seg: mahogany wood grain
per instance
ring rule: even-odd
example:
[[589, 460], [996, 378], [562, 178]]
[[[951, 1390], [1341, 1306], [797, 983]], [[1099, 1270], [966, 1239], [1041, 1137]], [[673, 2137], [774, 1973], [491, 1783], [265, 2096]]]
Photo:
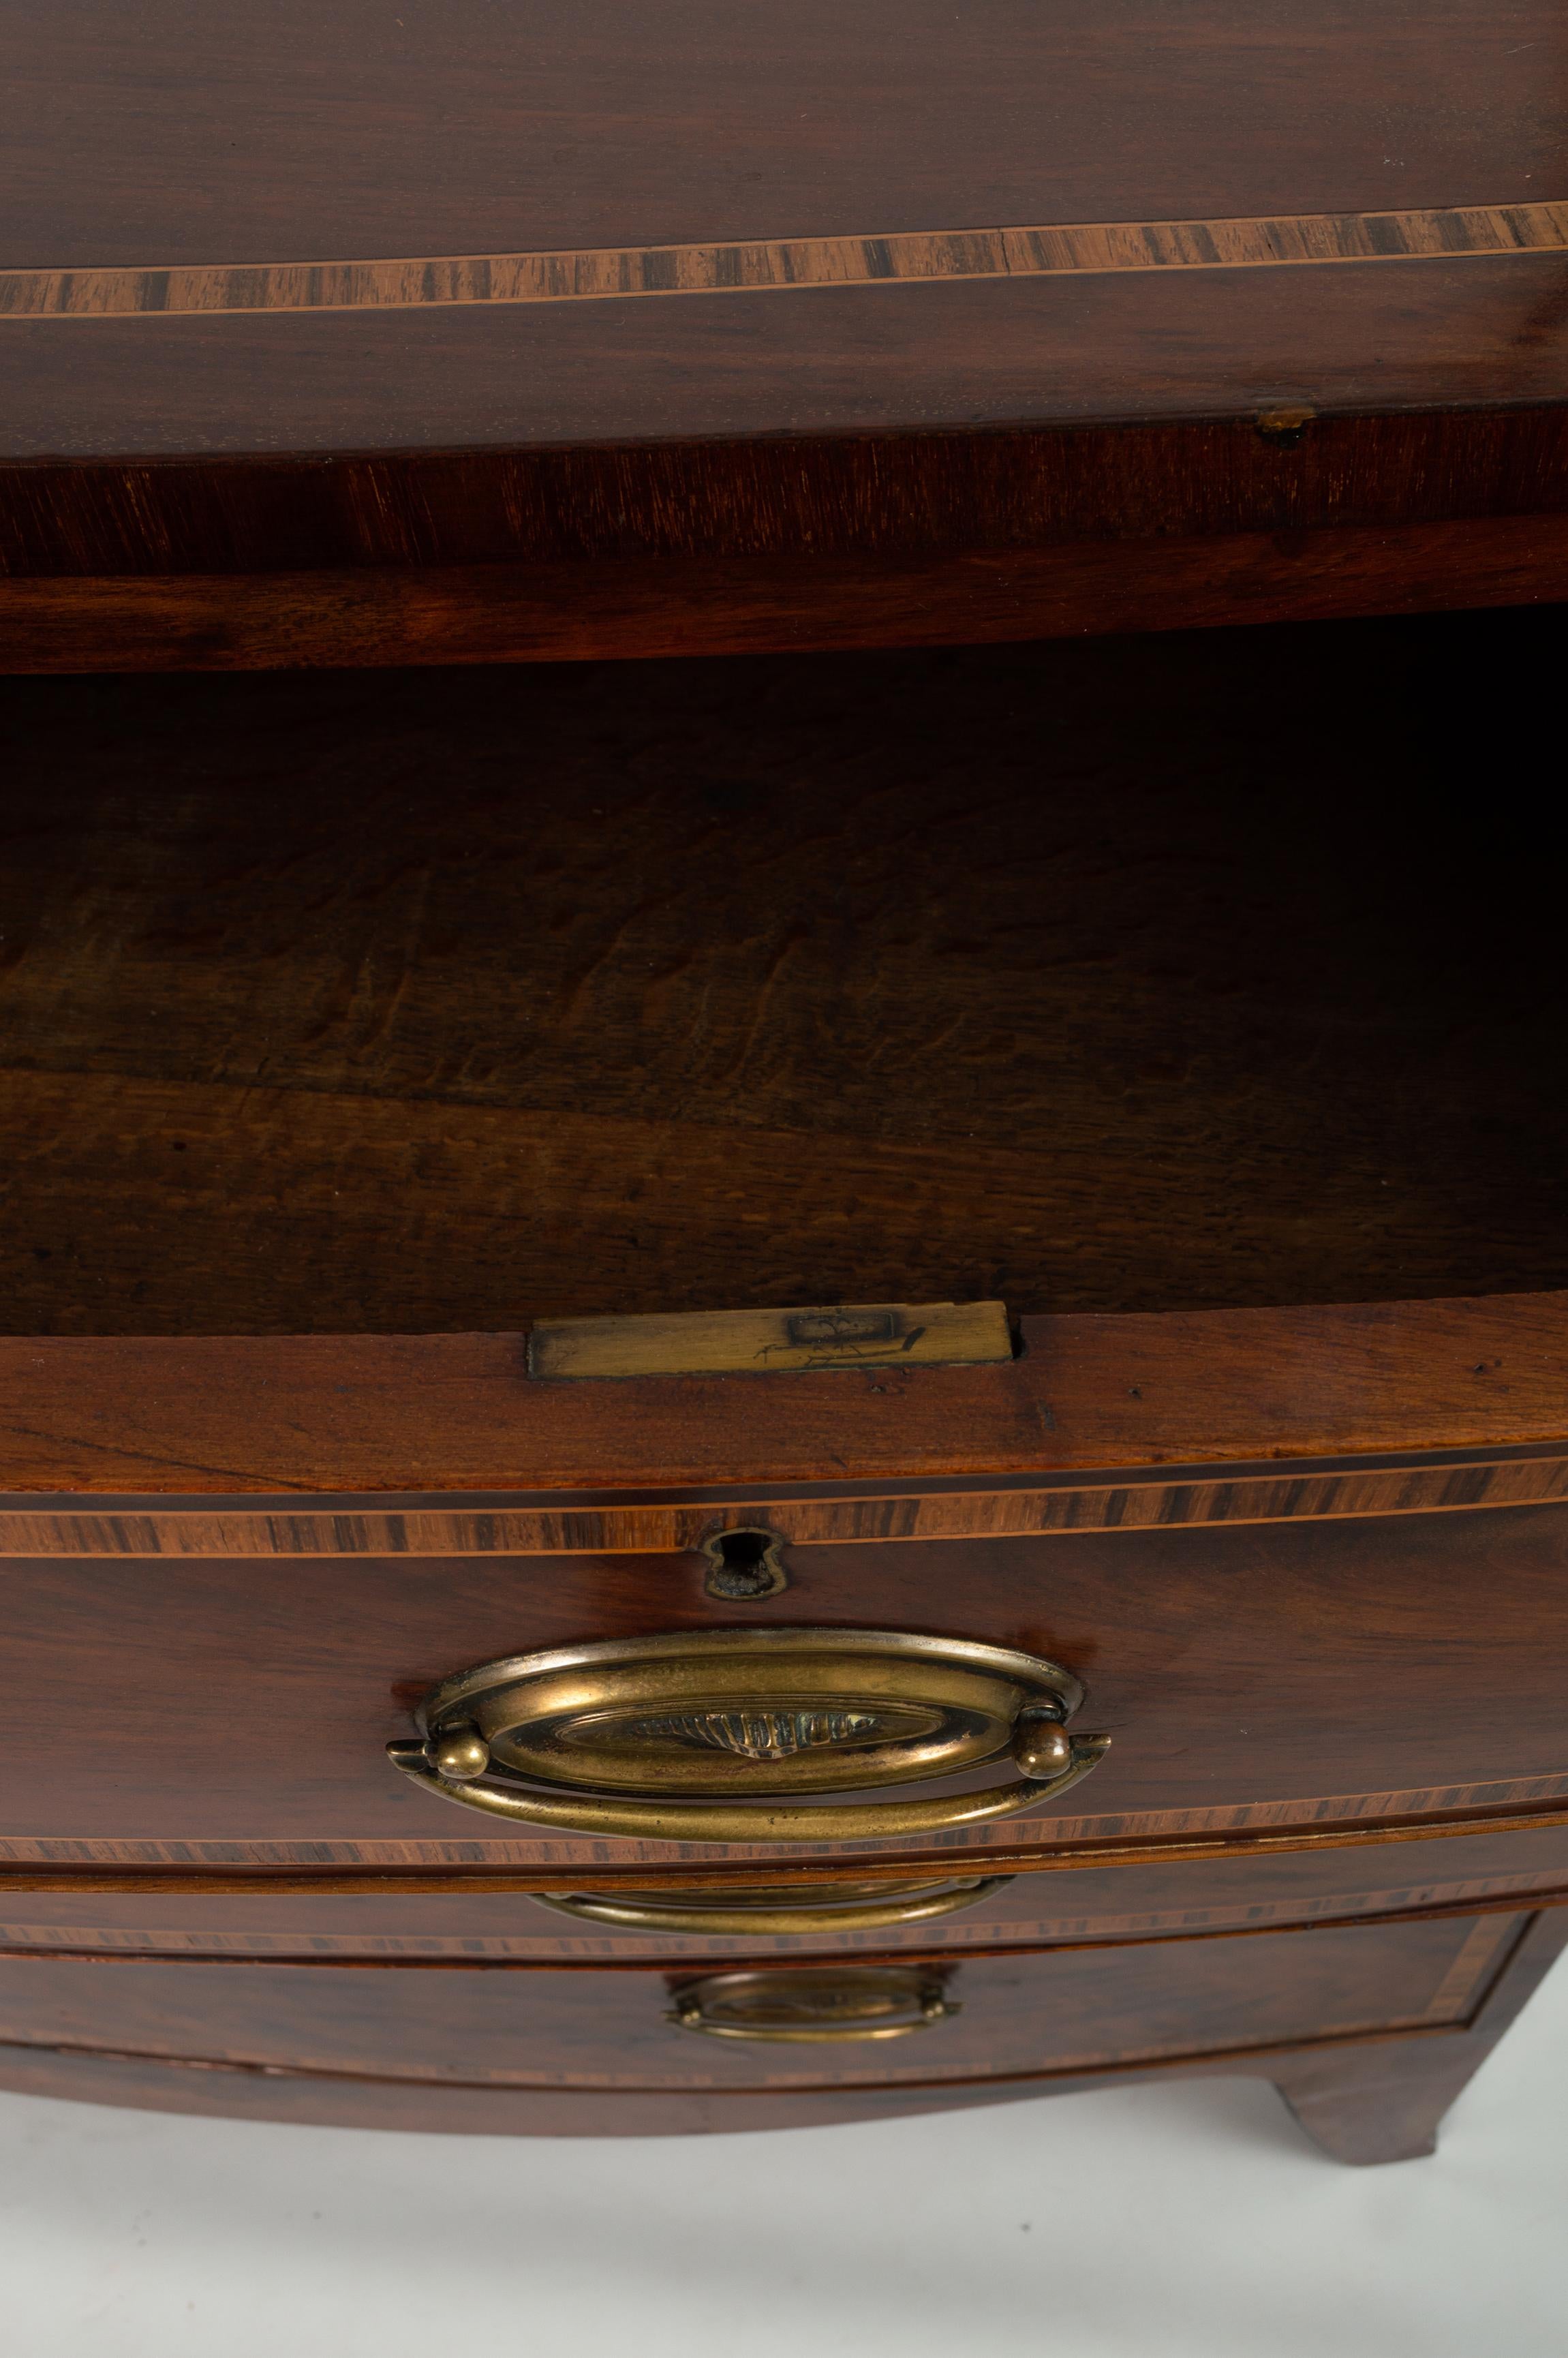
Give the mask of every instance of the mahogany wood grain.
[[[319, 1838], [308, 1844], [265, 1838], [146, 1838], [98, 1835], [0, 1836], [7, 1888], [84, 1897], [133, 1893], [160, 1896], [358, 1896], [370, 1891], [437, 1898], [579, 1889], [610, 1874], [616, 1891], [667, 1892], [673, 1880], [717, 1890], [738, 1860], [745, 1880], [784, 1890], [822, 1879], [827, 1861], [872, 1884], [942, 1879], [956, 1871], [950, 1855], [886, 1846], [869, 1855], [813, 1846], [780, 1854], [755, 1844], [685, 1851], [650, 1863], [642, 1848], [584, 1860], [565, 1850], [492, 1841], [477, 1852], [471, 1841]], [[1556, 1774], [1444, 1786], [1057, 1820], [1017, 1833], [975, 1832], [965, 1846], [987, 1855], [960, 1862], [968, 1873], [1016, 1875], [1198, 1863], [1203, 1866], [1454, 1840], [1482, 1833], [1518, 1839], [1568, 1826], [1568, 1775]]]
[[[909, 2084], [1063, 2070], [1402, 2028], [1441, 2029], [1467, 2023], [1530, 1919], [1520, 1914], [1312, 1929], [1293, 1934], [939, 1962], [933, 1968], [959, 2011], [929, 2029], [896, 2042], [790, 2045], [704, 2039], [669, 2021], [671, 1994], [684, 1977], [638, 1968], [459, 1965], [399, 1970], [333, 1965], [0, 1957], [0, 2041], [471, 2085], [754, 2089]], [[832, 1969], [795, 1965], [779, 1973], [821, 1976]]]
[[[5, 1338], [0, 1341], [0, 1470], [19, 1511], [142, 1510], [258, 1493], [308, 1516], [314, 1492], [362, 1514], [441, 1507], [441, 1491], [480, 1491], [480, 1509], [615, 1506], [615, 1491], [698, 1489], [697, 1507], [780, 1499], [793, 1485], [819, 1498], [839, 1481], [899, 1489], [923, 1479], [990, 1475], [1161, 1466], [1265, 1475], [1270, 1461], [1442, 1447], [1483, 1456], [1509, 1444], [1543, 1445], [1565, 1438], [1568, 1295], [1551, 1294], [1476, 1301], [1023, 1320], [1024, 1354], [1007, 1367], [754, 1379], [643, 1379], [600, 1387], [531, 1383], [518, 1336]], [[135, 1542], [86, 1527], [76, 1543], [89, 1553], [135, 1554]], [[666, 1549], [684, 1533], [661, 1515], [646, 1535]], [[455, 1524], [445, 1534], [460, 1554], [473, 1544]], [[611, 1536], [604, 1525], [587, 1525], [590, 1546]]]
[[[547, 558], [586, 534], [600, 559], [683, 548], [736, 558], [753, 645], [830, 634], [833, 603], [770, 581], [759, 550], [808, 561], [870, 542], [1030, 549], [1085, 529], [1117, 536], [1555, 514], [1563, 499], [1544, 449], [1562, 429], [1562, 31], [1547, 0], [1517, 0], [1481, 19], [1454, 0], [1343, 9], [1316, 0], [1264, 27], [1226, 0], [1178, 11], [1157, 0], [1038, 10], [1000, 0], [960, 20], [879, 0], [849, 18], [813, 0], [784, 27], [719, 0], [620, 10], [613, 40], [544, 0], [507, 16], [466, 0], [392, 30], [360, 0], [326, 21], [290, 0], [260, 28], [239, 8], [161, 0], [129, 20], [97, 0], [77, 11], [15, 10], [5, 64], [19, 105], [0, 231], [0, 265], [30, 316], [0, 320], [5, 448], [0, 532], [20, 573], [204, 573]], [[200, 626], [200, 592], [163, 661], [344, 660], [346, 590], [327, 580], [317, 597], [280, 585]], [[518, 617], [447, 582], [388, 622], [407, 589], [378, 584], [373, 634], [475, 660], [520, 652]], [[973, 628], [974, 584], [954, 570], [914, 585], [883, 556], [878, 611], [859, 627], [894, 639]], [[1335, 592], [1343, 603], [1499, 594], [1498, 558], [1481, 548], [1437, 580], [1410, 546]], [[619, 653], [656, 643], [649, 582], [633, 616], [583, 583], [551, 643]], [[55, 650], [25, 642], [11, 660], [113, 660], [102, 603], [56, 610]], [[1322, 412], [1294, 452], [1259, 442], [1258, 416]], [[1044, 497], [1002, 445], [1035, 427], [1033, 466], [1059, 486]], [[1000, 525], [973, 492], [975, 470], [1005, 482]], [[570, 494], [533, 496], [540, 459], [572, 477]], [[1036, 582], [1022, 626], [1047, 628], [1054, 590]], [[340, 309], [194, 310], [280, 300]], [[1523, 595], [1562, 578], [1536, 554]], [[1227, 611], [1245, 611], [1239, 584], [1208, 583]], [[71, 314], [132, 298], [137, 316]], [[1158, 456], [1138, 427], [1171, 421]], [[504, 300], [591, 288], [600, 299]]]
[[[342, 632], [371, 600], [402, 600], [421, 661], [457, 595], [516, 607], [546, 652], [580, 652], [574, 608], [623, 633], [622, 601], [669, 596], [678, 629], [684, 584], [708, 585], [707, 612], [719, 632], [726, 600], [763, 644], [787, 644], [788, 609], [820, 574], [822, 598], [860, 640], [886, 624], [877, 602], [911, 585], [893, 620], [933, 635], [930, 593], [948, 576], [1003, 599], [1006, 559], [1017, 582], [1084, 579], [1116, 628], [1135, 628], [1135, 611], [1116, 604], [1118, 568], [1128, 570], [1127, 598], [1198, 582], [1211, 559], [1223, 583], [1245, 562], [1263, 592], [1334, 595], [1309, 557], [1319, 532], [1378, 589], [1379, 566], [1421, 606], [1444, 602], [1419, 577], [1422, 553], [1461, 567], [1469, 546], [1537, 570], [1531, 594], [1544, 594], [1543, 557], [1563, 510], [1568, 413], [1516, 387], [1511, 404], [1411, 414], [1319, 414], [1285, 383], [1259, 390], [1241, 418], [927, 430], [586, 447], [294, 455], [274, 449], [207, 458], [31, 460], [0, 467], [0, 575], [60, 579], [51, 612], [68, 623], [71, 577], [112, 576], [129, 611], [135, 583], [168, 577], [163, 615], [179, 595], [216, 594], [201, 577], [263, 575], [254, 597], [283, 600], [273, 661], [358, 661]], [[199, 663], [201, 646], [186, 643], [180, 663]], [[1194, 535], [1215, 544], [1212, 552], [1180, 546]]]
[[[1, 460], [65, 461], [75, 529], [96, 528], [87, 492], [96, 461], [136, 464], [210, 451], [213, 463], [278, 450], [302, 458], [623, 446], [649, 439], [677, 448], [765, 437], [895, 437], [941, 427], [966, 438], [998, 428], [1170, 421], [1184, 461], [1195, 464], [1208, 438], [1179, 421], [1255, 422], [1298, 404], [1337, 417], [1374, 416], [1389, 475], [1404, 479], [1424, 438], [1395, 423], [1407, 411], [1555, 408], [1564, 398], [1560, 321], [1567, 265], [1560, 252], [1541, 251], [1408, 264], [999, 278], [559, 304], [0, 320]], [[427, 467], [417, 456], [398, 468], [420, 500]], [[510, 470], [470, 469], [492, 499]], [[1458, 485], [1437, 512], [1464, 513], [1468, 490]], [[141, 566], [157, 551], [151, 530], [137, 535]], [[1560, 508], [1560, 486], [1540, 503]]]
[[1568, 518], [1537, 514], [1388, 527], [1356, 526], [1154, 540], [1074, 541], [1044, 549], [964, 550], [931, 558], [659, 558], [581, 564], [392, 565], [264, 574], [57, 574], [0, 578], [0, 673], [163, 672], [560, 661], [958, 644], [1520, 605], [1568, 597]]
[[[1246, 419], [1295, 402], [1341, 416], [1561, 402], [1563, 362], [1554, 328], [1565, 272], [1563, 254], [1548, 248], [1413, 262], [984, 278], [533, 304], [0, 319], [0, 382], [6, 397], [0, 456], [20, 462], [234, 456], [274, 450], [330, 455], [717, 441], [774, 435], [831, 436], [1131, 420]], [[1395, 465], [1409, 446], [1391, 422], [1382, 439]], [[866, 214], [834, 222], [832, 235], [861, 234]], [[1489, 178], [1478, 201], [1506, 204], [1509, 191]], [[272, 246], [257, 262], [287, 265], [300, 258]], [[143, 249], [135, 263], [161, 268], [170, 257]], [[202, 256], [224, 266], [238, 260], [232, 248]], [[498, 251], [492, 233], [470, 252]]]
[[[0, 1960], [0, 2043], [25, 2081], [166, 2093], [180, 2055], [211, 2102], [571, 2127], [605, 2117], [545, 2083], [642, 2087], [643, 2122], [713, 2125], [775, 2082], [798, 2112], [977, 2099], [1167, 2062], [1265, 2070], [1353, 2158], [1411, 2150], [1562, 1932], [1527, 1920], [1562, 1879], [1568, 1766], [1559, 1747], [1565, 1458], [1561, 968], [1548, 861], [1521, 877], [1514, 798], [1474, 790], [1551, 741], [1559, 621], [1218, 645], [560, 675], [539, 656], [981, 638], [1227, 618], [1560, 595], [1565, 576], [1563, 33], [1547, 1], [1373, 0], [1261, 22], [1229, 0], [985, 0], [960, 23], [925, 0], [768, 17], [723, 0], [628, 0], [610, 35], [551, 0], [385, 11], [85, 5], [7, 21], [15, 131], [0, 215], [0, 663], [382, 666], [341, 680], [20, 687], [0, 710], [10, 762], [0, 964], [6, 1619], [20, 1684], [70, 1714], [70, 1757], [47, 1761], [26, 1712], [0, 1726], [13, 1940]], [[442, 1671], [551, 1639], [716, 1625], [693, 1542], [737, 1502], [779, 1524], [791, 1578], [773, 1617], [953, 1630], [1056, 1652], [1086, 1673], [1110, 1757], [1073, 1804], [929, 1853], [1041, 1870], [978, 1923], [879, 1949], [948, 1974], [964, 2012], [904, 2050], [747, 2055], [670, 2029], [666, 1985], [703, 1957], [585, 1943], [514, 1887], [748, 1867], [747, 1855], [490, 1836], [395, 1780], [381, 1748]], [[548, 1314], [985, 1294], [1022, 1314], [1015, 1361], [860, 1378], [555, 1388], [527, 1379], [524, 1330]], [[413, 680], [389, 665], [503, 656], [531, 671]]]
[[707, 2133], [903, 2115], [1147, 2079], [1248, 2075], [1274, 2080], [1305, 2127], [1345, 2159], [1387, 2159], [1427, 2150], [1435, 2115], [1490, 2052], [1568, 1938], [1568, 1909], [1536, 1916], [1465, 2029], [1310, 2042], [1302, 2047], [1234, 2050], [1207, 2058], [948, 2083], [755, 2094], [735, 2090], [648, 2093], [458, 2087], [199, 2064], [17, 2044], [0, 2049], [0, 2084], [34, 2093], [181, 2112], [393, 2128], [538, 2135]]
[[[1509, 1833], [1483, 1831], [1389, 1846], [1259, 1854], [1238, 1844], [1233, 1854], [1138, 1866], [1080, 1862], [1070, 1874], [1023, 1871], [994, 1896], [953, 1919], [893, 1930], [783, 1936], [633, 1933], [561, 1917], [529, 1897], [522, 1871], [307, 1872], [97, 1871], [60, 1864], [0, 1873], [0, 1952], [401, 1963], [466, 1961], [658, 1963], [823, 1956], [994, 1953], [1004, 1949], [1185, 1940], [1219, 1932], [1267, 1932], [1294, 1925], [1353, 1922], [1370, 1916], [1508, 1912], [1568, 1901], [1568, 1826]], [[626, 1893], [639, 1878], [600, 1867], [579, 1877], [579, 1885]], [[779, 1880], [789, 1869], [781, 1862], [743, 1871], [747, 1883]], [[717, 1871], [686, 1865], [681, 1885], [715, 1887]]]
[[1275, 2082], [1289, 2109], [1307, 2134], [1335, 2159], [1360, 2166], [1422, 2158], [1436, 2150], [1440, 2121], [1475, 2071], [1476, 2061], [1467, 2043], [1407, 2040], [1305, 2052], [1276, 2074]]
[[[750, 1612], [770, 1624], [926, 1629], [1026, 1649], [1066, 1663], [1087, 1682], [1084, 1725], [1112, 1734], [1111, 1750], [1064, 1815], [1051, 1809], [979, 1828], [949, 1842], [794, 1847], [788, 1855], [998, 1860], [1025, 1846], [1099, 1836], [1222, 1837], [1249, 1828], [1302, 1842], [1337, 1825], [1409, 1819], [1410, 1830], [1467, 1811], [1561, 1803], [1564, 1779], [1559, 1662], [1568, 1638], [1567, 1509], [1560, 1505], [1306, 1523], [1149, 1527], [1035, 1537], [800, 1548], [789, 1559], [790, 1586]], [[438, 1679], [473, 1663], [576, 1639], [731, 1625], [749, 1612], [705, 1594], [703, 1559], [691, 1554], [424, 1559], [349, 1554], [319, 1558], [13, 1558], [5, 1572], [9, 1667], [20, 1692], [78, 1695], [92, 1740], [43, 1756], [26, 1714], [0, 1727], [6, 1848], [12, 1860], [136, 1865], [529, 1865], [547, 1870], [679, 1863], [683, 1845], [510, 1834], [407, 1784], [386, 1763], [384, 1744], [410, 1735], [412, 1707]], [[697, 1866], [777, 1853], [765, 1844], [683, 1852]]]
[[[1519, 813], [1506, 793], [1476, 804], [1476, 764], [1512, 764], [1524, 795], [1552, 739], [1561, 619], [1556, 613], [1016, 651], [319, 679], [7, 683], [0, 992], [0, 1323], [26, 1334], [517, 1328], [534, 1316], [855, 1300], [1005, 1298], [1015, 1312], [1183, 1309], [1537, 1289], [1568, 1283], [1568, 1114], [1553, 1076], [1567, 1002], [1547, 864], [1519, 862]], [[1516, 685], [1499, 719], [1497, 666]]]
[[1306, 2050], [1271, 2074], [1288, 2106], [1305, 2131], [1336, 2159], [1359, 2165], [1420, 2158], [1435, 2150], [1442, 2116], [1536, 1988], [1568, 1938], [1568, 1914], [1535, 1917], [1462, 2041], [1405, 2040]]
[[825, 0], [801, 0], [786, 22], [722, 0], [626, 0], [611, 25], [564, 16], [551, 0], [523, 0], [502, 17], [472, 0], [391, 20], [370, 0], [344, 0], [325, 18], [301, 0], [283, 0], [264, 21], [234, 5], [151, 0], [129, 18], [105, 0], [70, 11], [14, 10], [6, 27], [5, 69], [19, 93], [6, 214], [16, 260], [64, 265], [438, 254], [703, 238], [789, 236], [933, 229], [953, 222], [1103, 221], [1547, 200], [1563, 121], [1564, 31], [1548, 0], [1510, 0], [1482, 19], [1458, 0], [1372, 0], [1350, 16], [1322, 0], [1263, 19], [1228, 0], [1180, 9], [1157, 0], [1066, 0], [1044, 16], [1020, 0], [993, 0], [960, 21], [932, 0], [869, 0], [849, 18]]

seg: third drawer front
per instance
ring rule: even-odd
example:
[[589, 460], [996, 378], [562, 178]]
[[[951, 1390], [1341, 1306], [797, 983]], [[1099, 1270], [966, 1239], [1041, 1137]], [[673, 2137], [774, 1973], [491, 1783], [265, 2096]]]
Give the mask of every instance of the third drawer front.
[[941, 1958], [694, 1971], [492, 1965], [321, 1966], [0, 1957], [0, 2044], [471, 2085], [641, 2089], [876, 2084], [1026, 2074], [1251, 2049], [1379, 2030], [1456, 2028], [1473, 2016], [1530, 1919], [1501, 1914], [947, 1962]]

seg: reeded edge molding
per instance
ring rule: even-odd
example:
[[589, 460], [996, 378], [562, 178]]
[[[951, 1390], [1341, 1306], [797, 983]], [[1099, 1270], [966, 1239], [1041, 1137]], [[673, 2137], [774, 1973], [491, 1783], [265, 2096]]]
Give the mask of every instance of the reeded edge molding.
[[379, 260], [16, 268], [0, 272], [0, 318], [43, 319], [218, 315], [543, 303], [951, 282], [963, 280], [1482, 258], [1568, 250], [1568, 201], [1536, 201], [1400, 211], [984, 228]]
[[221, 1509], [170, 1507], [145, 1510], [0, 1509], [0, 1560], [62, 1556], [153, 1559], [366, 1556], [419, 1558], [688, 1552], [729, 1522], [774, 1529], [790, 1547], [1085, 1534], [1393, 1517], [1568, 1503], [1568, 1455], [1502, 1459], [1478, 1456], [1459, 1462], [1319, 1472], [1305, 1470], [1211, 1478], [1065, 1481], [1034, 1488], [697, 1504], [650, 1504], [568, 1509]]

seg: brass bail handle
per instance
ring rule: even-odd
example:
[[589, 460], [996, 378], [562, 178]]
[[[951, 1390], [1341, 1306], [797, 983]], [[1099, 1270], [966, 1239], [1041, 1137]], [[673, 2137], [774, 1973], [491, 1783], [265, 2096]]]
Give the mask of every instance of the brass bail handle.
[[558, 1913], [627, 1931], [708, 1935], [816, 1936], [900, 1927], [946, 1917], [980, 1907], [1011, 1884], [1011, 1875], [863, 1882], [844, 1878], [805, 1887], [734, 1885], [714, 1890], [678, 1889], [532, 1894], [537, 1903]]
[[897, 2039], [954, 2018], [962, 2009], [947, 1993], [946, 1974], [925, 1967], [881, 1966], [736, 1972], [710, 1975], [674, 1987], [669, 2018], [678, 2028], [728, 2039], [819, 2043]]
[[[1109, 1747], [1106, 1735], [1074, 1735], [1066, 1724], [1084, 1698], [1080, 1682], [1062, 1666], [1011, 1650], [900, 1632], [793, 1628], [711, 1631], [595, 1643], [491, 1663], [442, 1682], [418, 1714], [424, 1741], [390, 1744], [391, 1760], [412, 1781], [454, 1802], [511, 1822], [611, 1837], [719, 1844], [820, 1844], [927, 1835], [1014, 1814], [1059, 1795], [1091, 1771]], [[1005, 1759], [1019, 1772], [1011, 1781], [904, 1801], [887, 1788], [947, 1778]], [[813, 1802], [808, 1796], [858, 1789], [879, 1798]]]

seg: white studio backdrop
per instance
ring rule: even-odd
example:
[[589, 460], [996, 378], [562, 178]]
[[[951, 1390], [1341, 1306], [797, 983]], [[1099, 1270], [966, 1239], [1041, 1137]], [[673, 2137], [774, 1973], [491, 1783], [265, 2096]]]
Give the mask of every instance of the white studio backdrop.
[[1270, 2088], [1245, 2081], [1145, 2085], [901, 2122], [711, 2138], [539, 2141], [426, 2136], [222, 2123], [0, 2096], [0, 2314], [14, 2358], [402, 2358], [420, 2348], [529, 2358], [633, 2351], [636, 2358], [970, 2358], [970, 2353], [1072, 2353], [1072, 2358], [1563, 2358], [1568, 2350], [1568, 1963], [1564, 1961], [1454, 2109], [1435, 2159], [1357, 2171], [1326, 2161], [1297, 2131]]

